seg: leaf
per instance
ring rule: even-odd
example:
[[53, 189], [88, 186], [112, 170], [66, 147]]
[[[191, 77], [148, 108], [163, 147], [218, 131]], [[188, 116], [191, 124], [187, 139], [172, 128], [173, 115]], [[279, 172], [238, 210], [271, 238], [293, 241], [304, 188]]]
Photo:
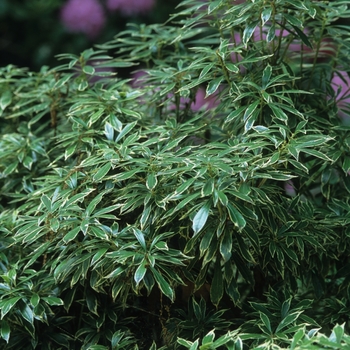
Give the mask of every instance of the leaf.
[[302, 41], [305, 45], [312, 49], [313, 49], [313, 47], [311, 43], [305, 34], [296, 26], [292, 25], [293, 29], [295, 30]]
[[83, 72], [89, 75], [93, 75], [95, 72], [95, 68], [91, 66], [87, 65], [86, 64], [83, 68]]
[[244, 128], [244, 133], [246, 133], [253, 128], [255, 122], [259, 115], [259, 110], [255, 110], [252, 115], [251, 114], [247, 120], [246, 120]]
[[10, 327], [7, 321], [6, 320], [2, 320], [1, 323], [1, 336], [7, 343], [9, 342], [10, 334]]
[[0, 107], [3, 112], [6, 108], [6, 107], [10, 105], [12, 101], [12, 92], [8, 89], [3, 92], [0, 99]]
[[98, 204], [102, 199], [105, 194], [105, 192], [100, 192], [96, 197], [92, 199], [85, 211], [86, 218], [87, 217], [91, 217], [90, 216], [93, 212]]
[[146, 183], [146, 187], [150, 190], [154, 189], [156, 186], [158, 182], [156, 175], [152, 172], [153, 173], [149, 173], [147, 177]]
[[71, 156], [73, 155], [76, 149], [76, 146], [78, 145], [75, 144], [70, 146], [65, 150], [65, 160], [66, 160]]
[[214, 330], [212, 330], [204, 336], [202, 340], [202, 344], [205, 345], [205, 344], [209, 344], [211, 345], [215, 338], [215, 335]]
[[31, 305], [34, 307], [35, 307], [39, 304], [40, 298], [40, 296], [38, 294], [34, 293], [31, 298], [30, 301]]
[[270, 79], [272, 72], [272, 67], [268, 64], [265, 68], [263, 72], [262, 81], [262, 88], [265, 89], [266, 89], [267, 86], [270, 80]]
[[211, 206], [211, 202], [209, 199], [201, 208], [196, 214], [193, 219], [193, 223], [192, 228], [194, 232], [194, 235], [197, 235], [202, 229], [206, 223], [206, 222], [208, 218]]
[[143, 232], [137, 229], [138, 228], [133, 228], [133, 232], [138, 241], [143, 249], [146, 251], [147, 249], [145, 238]]
[[14, 297], [7, 300], [2, 300], [1, 311], [1, 319], [3, 319], [6, 314], [10, 311], [21, 298], [22, 297]]
[[57, 297], [42, 297], [41, 299], [45, 301], [45, 302], [51, 306], [57, 306], [64, 305], [63, 301], [61, 301], [63, 300]]
[[101, 258], [108, 250], [108, 248], [100, 248], [94, 255], [91, 260], [90, 266], [93, 266], [97, 261], [101, 259]]
[[201, 79], [201, 78], [206, 76], [210, 70], [214, 67], [215, 63], [211, 63], [209, 64], [208, 64], [204, 67], [199, 76], [199, 79]]
[[275, 26], [276, 25], [272, 24], [268, 31], [266, 38], [266, 40], [269, 44], [275, 37]]
[[106, 122], [105, 124], [105, 128], [104, 133], [107, 139], [111, 141], [113, 141], [114, 137], [114, 129], [112, 125], [110, 123]]
[[256, 28], [260, 22], [260, 20], [258, 20], [253, 22], [249, 24], [248, 24], [244, 30], [243, 35], [243, 44], [246, 46], [251, 37], [256, 29]]
[[182, 193], [188, 189], [193, 183], [196, 179], [195, 178], [191, 178], [187, 180], [178, 187], [175, 191], [174, 195], [177, 195]]
[[157, 270], [151, 265], [150, 264], [150, 268], [154, 278], [163, 294], [169, 298], [172, 302], [174, 299], [174, 292], [172, 288], [171, 288], [169, 284]]
[[67, 243], [75, 239], [78, 234], [80, 231], [80, 226], [76, 227], [67, 233], [63, 238], [64, 243]]
[[13, 172], [14, 172], [14, 171], [18, 166], [18, 162], [14, 162], [12, 163], [6, 167], [2, 173], [5, 177]]
[[243, 106], [233, 111], [226, 117], [225, 122], [226, 123], [228, 123], [234, 119], [239, 117], [243, 112], [245, 109], [246, 111], [246, 106]]
[[51, 205], [51, 201], [46, 195], [42, 195], [41, 200], [41, 201], [44, 205], [48, 212], [51, 212], [52, 207]]
[[141, 263], [136, 270], [134, 275], [134, 279], [136, 283], [137, 287], [139, 284], [143, 279], [147, 271], [146, 264], [147, 264], [147, 260], [145, 258], [143, 259], [142, 259]]
[[231, 220], [238, 228], [240, 232], [245, 226], [246, 224], [246, 222], [244, 218], [234, 206], [230, 203], [229, 202], [227, 206], [228, 210], [228, 213]]
[[234, 73], [239, 73], [240, 70], [238, 69], [240, 68], [236, 67], [238, 66], [232, 63], [229, 62], [225, 63], [225, 67], [230, 71]]
[[260, 103], [260, 100], [256, 100], [255, 102], [249, 104], [249, 105], [246, 110], [244, 114], [243, 120], [246, 121], [253, 113]]
[[217, 259], [215, 265], [213, 280], [212, 281], [210, 291], [210, 298], [213, 304], [214, 304], [217, 308], [219, 303], [223, 296], [224, 287], [223, 284], [223, 275], [220, 262], [220, 259]]
[[134, 122], [127, 124], [121, 131], [117, 137], [115, 141], [116, 142], [117, 142], [122, 138], [128, 134], [135, 126], [137, 123], [138, 122]]
[[269, 103], [268, 105], [272, 111], [275, 117], [280, 120], [284, 122], [286, 122], [288, 119], [288, 117], [282, 109], [274, 105], [274, 103]]
[[297, 311], [292, 313], [291, 313], [282, 320], [277, 327], [275, 331], [275, 333], [277, 333], [282, 329], [286, 327], [288, 325], [295, 321], [300, 315], [303, 311]]
[[206, 89], [206, 97], [211, 95], [215, 93], [220, 85], [220, 84], [223, 79], [224, 78], [217, 78], [215, 79], [210, 81]]
[[92, 180], [94, 181], [92, 182], [96, 182], [102, 179], [110, 170], [112, 166], [113, 165], [109, 162], [108, 162], [97, 171], [97, 173], [95, 173]]
[[214, 1], [211, 1], [208, 7], [208, 14], [210, 14], [221, 5], [222, 1], [223, 0], [218, 0]]
[[19, 310], [19, 311], [23, 318], [29, 322], [29, 323], [33, 325], [34, 317], [34, 315], [32, 309], [26, 303], [22, 302], [21, 303]]
[[261, 13], [261, 17], [262, 25], [263, 27], [267, 21], [269, 21], [270, 18], [272, 13], [272, 8], [270, 7], [265, 8]]
[[223, 236], [222, 235], [222, 239], [220, 243], [220, 253], [225, 263], [228, 262], [231, 257], [232, 245], [232, 233], [228, 230], [226, 229]]
[[93, 124], [100, 119], [103, 114], [104, 114], [105, 110], [101, 108], [100, 109], [93, 113], [90, 117], [88, 121], [88, 127], [90, 128], [92, 124]]
[[[264, 325], [268, 331], [269, 333], [266, 334], [272, 334], [272, 331], [270, 322], [269, 317], [265, 314], [261, 312], [259, 312], [260, 318], [262, 321]], [[278, 331], [274, 332], [277, 333], [277, 332]]]
[[291, 302], [291, 298], [289, 299], [284, 301], [281, 308], [281, 318], [284, 319], [286, 317], [288, 312], [290, 308]]
[[339, 325], [337, 324], [333, 329], [331, 335], [329, 336], [329, 340], [335, 343], [340, 344], [343, 338], [344, 334], [344, 323], [343, 325]]
[[290, 350], [294, 350], [297, 345], [297, 344], [305, 335], [305, 328], [301, 328], [294, 334], [293, 339], [290, 348]]
[[[124, 114], [130, 116], [140, 119], [143, 116], [140, 113], [126, 108], [121, 108], [120, 106], [120, 111]], [[115, 141], [117, 142], [120, 138], [119, 139]], [[133, 124], [132, 122], [131, 124]]]

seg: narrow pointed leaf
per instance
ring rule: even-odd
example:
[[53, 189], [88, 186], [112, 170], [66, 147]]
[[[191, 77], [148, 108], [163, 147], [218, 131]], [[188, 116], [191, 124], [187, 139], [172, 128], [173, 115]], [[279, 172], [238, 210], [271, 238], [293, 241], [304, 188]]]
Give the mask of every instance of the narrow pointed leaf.
[[193, 223], [192, 228], [194, 232], [194, 235], [198, 234], [202, 229], [206, 223], [207, 220], [209, 215], [211, 203], [210, 201], [207, 201], [197, 213], [193, 219]]

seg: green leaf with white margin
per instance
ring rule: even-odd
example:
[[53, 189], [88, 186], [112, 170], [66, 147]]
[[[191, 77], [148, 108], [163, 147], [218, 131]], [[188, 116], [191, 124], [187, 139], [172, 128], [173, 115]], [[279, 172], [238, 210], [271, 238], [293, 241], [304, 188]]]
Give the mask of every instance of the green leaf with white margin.
[[239, 68], [234, 64], [229, 62], [227, 64], [225, 61], [225, 66], [230, 72], [237, 73], [239, 72]]
[[272, 67], [268, 64], [265, 68], [263, 72], [262, 81], [262, 88], [265, 89], [269, 82], [271, 77], [272, 71]]
[[134, 122], [127, 124], [121, 131], [117, 137], [115, 141], [116, 142], [117, 142], [122, 138], [128, 134], [135, 126], [137, 123], [138, 122]]
[[90, 266], [93, 266], [97, 261], [101, 259], [101, 258], [108, 250], [108, 248], [100, 248], [94, 255], [91, 261]]
[[260, 20], [257, 20], [252, 23], [248, 24], [244, 30], [243, 35], [243, 44], [246, 46], [248, 42], [252, 36], [256, 28], [260, 22]]
[[107, 139], [111, 141], [113, 141], [114, 137], [114, 129], [112, 125], [110, 123], [106, 122], [105, 127], [104, 133]]
[[41, 299], [45, 301], [48, 305], [53, 306], [59, 306], [64, 304], [62, 300], [62, 299], [55, 297], [42, 297]]
[[146, 251], [147, 249], [145, 238], [143, 232], [136, 228], [133, 228], [133, 232], [136, 238], [140, 244], [142, 248]]
[[8, 322], [6, 320], [2, 320], [1, 323], [1, 336], [7, 343], [9, 342], [10, 334], [10, 328]]
[[64, 243], [67, 243], [75, 239], [78, 234], [80, 231], [80, 226], [76, 227], [67, 233], [63, 238]]
[[174, 301], [174, 292], [170, 285], [169, 284], [159, 272], [151, 265], [150, 264], [150, 269], [152, 273], [154, 278], [158, 285], [162, 293], [166, 296], [172, 301]]
[[228, 213], [231, 220], [234, 224], [237, 228], [238, 226], [239, 231], [243, 229], [246, 225], [246, 221], [244, 218], [234, 206], [230, 203], [229, 202], [227, 206], [228, 210]]
[[134, 275], [134, 279], [136, 283], [137, 287], [139, 284], [143, 279], [147, 271], [146, 265], [147, 263], [147, 261], [145, 257], [144, 259], [142, 259], [141, 263], [136, 270]]
[[[262, 321], [268, 332], [267, 334], [272, 334], [272, 330], [270, 321], [268, 316], [265, 314], [261, 312], [259, 312], [260, 316], [260, 318]], [[264, 329], [263, 332], [265, 333]], [[276, 332], [277, 334], [277, 331]]]
[[266, 40], [268, 43], [272, 41], [275, 37], [275, 26], [273, 23], [268, 31], [266, 38]]
[[249, 105], [245, 112], [243, 117], [243, 121], [246, 121], [253, 113], [260, 103], [260, 100], [256, 100], [256, 101], [250, 104]]
[[22, 297], [14, 297], [8, 300], [1, 300], [0, 304], [1, 312], [1, 319], [5, 318], [4, 317], [12, 308], [21, 298]]
[[272, 8], [270, 7], [265, 8], [262, 12], [261, 15], [262, 26], [264, 26], [266, 22], [270, 19], [272, 11]]
[[269, 103], [268, 105], [276, 118], [284, 122], [286, 122], [288, 119], [288, 117], [282, 109], [276, 106], [272, 103]]
[[5, 90], [2, 94], [0, 100], [0, 106], [1, 110], [5, 110], [5, 108], [11, 104], [12, 100], [12, 92], [9, 90]]
[[31, 298], [30, 301], [31, 305], [34, 307], [35, 307], [39, 304], [40, 298], [40, 296], [38, 294], [34, 293]]
[[96, 174], [94, 174], [93, 178], [93, 182], [96, 182], [102, 179], [110, 170], [112, 166], [113, 165], [109, 162], [108, 162], [98, 170]]
[[329, 336], [329, 340], [338, 344], [340, 344], [343, 338], [344, 334], [344, 324], [340, 325], [338, 323], [333, 329], [331, 335]]
[[156, 186], [158, 182], [157, 178], [155, 174], [155, 173], [151, 172], [153, 173], [149, 173], [147, 177], [146, 183], [146, 187], [150, 190], [154, 189]]
[[51, 201], [46, 195], [42, 195], [41, 200], [41, 201], [44, 205], [48, 212], [51, 212], [52, 206]]
[[208, 200], [201, 208], [196, 214], [193, 219], [193, 223], [192, 228], [194, 232], [194, 235], [198, 234], [202, 229], [205, 225], [207, 221], [209, 214], [211, 206], [211, 200]]
[[29, 306], [29, 305], [21, 301], [20, 305], [19, 312], [25, 320], [26, 320], [32, 325], [33, 325], [34, 317], [33, 311]]
[[294, 350], [297, 345], [297, 344], [305, 335], [305, 327], [300, 329], [294, 334], [292, 342], [290, 346], [290, 350]]
[[[135, 111], [125, 108], [120, 108], [120, 111], [126, 115], [128, 115], [139, 119], [140, 118], [143, 116], [139, 113]], [[120, 139], [119, 137], [118, 140]], [[133, 124], [132, 122], [131, 124]], [[117, 140], [116, 141], [117, 143]]]
[[[193, 344], [193, 342], [178, 337], [177, 340], [178, 343], [183, 346], [188, 348], [189, 349]], [[198, 344], [198, 339], [197, 341], [197, 346]]]
[[223, 79], [224, 78], [217, 78], [215, 79], [210, 81], [210, 82], [207, 87], [206, 92], [206, 97], [211, 95], [215, 93], [220, 85], [220, 84]]
[[291, 313], [282, 320], [277, 327], [275, 331], [275, 333], [277, 333], [282, 329], [286, 327], [288, 325], [295, 321], [300, 315], [303, 311], [297, 311], [292, 313]]
[[202, 340], [202, 345], [208, 344], [212, 344], [213, 340], [214, 342], [215, 336], [214, 330], [212, 330], [204, 336]]

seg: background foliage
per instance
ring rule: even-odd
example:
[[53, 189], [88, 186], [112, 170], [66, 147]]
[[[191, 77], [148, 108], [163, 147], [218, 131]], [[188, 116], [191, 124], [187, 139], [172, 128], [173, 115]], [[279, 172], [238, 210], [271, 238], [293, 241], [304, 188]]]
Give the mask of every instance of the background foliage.
[[[349, 338], [344, 331], [349, 327], [349, 203], [350, 179], [348, 108], [349, 30], [340, 20], [349, 16], [347, 5], [341, 1], [326, 2], [289, 0], [236, 2], [228, 0], [209, 1], [186, 0], [167, 24], [133, 25], [110, 41], [80, 54], [60, 54], [62, 65], [33, 72], [11, 65], [1, 68], [0, 180], [1, 346], [5, 349], [59, 349], [182, 349], [277, 349], [348, 348]], [[122, 78], [131, 70], [139, 71], [130, 78]]]
[[169, 14], [174, 12], [174, 8], [179, 4], [179, 0], [169, 0], [165, 1], [155, 0], [51, 0], [1, 0], [0, 5], [0, 33], [1, 37], [0, 46], [0, 65], [5, 66], [12, 64], [19, 66], [28, 67], [32, 70], [39, 70], [42, 65], [56, 66], [58, 63], [55, 55], [65, 52], [77, 54], [97, 43], [102, 43], [110, 39], [117, 33], [125, 29], [127, 22], [140, 23], [161, 23], [167, 20]]

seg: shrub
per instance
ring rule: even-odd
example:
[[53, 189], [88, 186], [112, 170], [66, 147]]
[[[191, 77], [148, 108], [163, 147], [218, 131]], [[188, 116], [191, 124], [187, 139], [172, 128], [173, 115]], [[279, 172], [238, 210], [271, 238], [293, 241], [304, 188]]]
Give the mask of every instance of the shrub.
[[[348, 92], [348, 27], [341, 21], [350, 14], [344, 2], [283, 0], [274, 2], [217, 0], [208, 2], [185, 0], [169, 25], [133, 25], [106, 44], [84, 51], [81, 55], [61, 54], [62, 65], [33, 72], [10, 65], [1, 69], [0, 181], [1, 287], [1, 335], [3, 349], [58, 349], [173, 349], [186, 347], [191, 349], [242, 348], [268, 349], [345, 348], [350, 342], [344, 331], [349, 323], [349, 181]], [[118, 73], [134, 69], [140, 72], [138, 80], [120, 78]], [[327, 333], [334, 329], [329, 337], [317, 333], [316, 327]]]

